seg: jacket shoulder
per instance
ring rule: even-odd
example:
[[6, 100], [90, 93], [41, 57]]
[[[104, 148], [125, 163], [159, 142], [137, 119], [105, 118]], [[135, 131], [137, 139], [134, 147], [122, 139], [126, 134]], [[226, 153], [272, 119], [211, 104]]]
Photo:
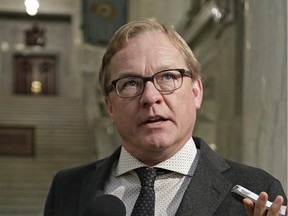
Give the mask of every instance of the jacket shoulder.
[[116, 160], [118, 160], [120, 152], [120, 148], [118, 148], [113, 154], [105, 158], [98, 160], [94, 162], [66, 169], [61, 170], [57, 173], [55, 177], [56, 179], [63, 178], [67, 178], [72, 179], [79, 180], [79, 178], [83, 178], [91, 173], [95, 172], [97, 169], [102, 167], [105, 166], [105, 168], [111, 168], [113, 164]]

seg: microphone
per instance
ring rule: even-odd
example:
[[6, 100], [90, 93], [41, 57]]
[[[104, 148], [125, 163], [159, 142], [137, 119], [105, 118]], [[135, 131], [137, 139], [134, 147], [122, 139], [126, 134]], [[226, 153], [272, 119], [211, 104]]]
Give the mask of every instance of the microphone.
[[89, 204], [84, 213], [83, 216], [126, 216], [126, 209], [124, 203], [117, 197], [113, 195], [109, 194], [104, 194], [93, 199], [93, 201]]

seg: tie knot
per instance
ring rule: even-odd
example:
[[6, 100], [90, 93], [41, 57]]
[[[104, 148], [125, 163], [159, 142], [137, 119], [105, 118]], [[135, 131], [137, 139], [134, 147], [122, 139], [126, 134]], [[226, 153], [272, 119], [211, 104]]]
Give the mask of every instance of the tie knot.
[[145, 186], [154, 187], [154, 183], [156, 178], [156, 169], [154, 168], [146, 167], [142, 167], [135, 170], [140, 180], [141, 184], [141, 186]]

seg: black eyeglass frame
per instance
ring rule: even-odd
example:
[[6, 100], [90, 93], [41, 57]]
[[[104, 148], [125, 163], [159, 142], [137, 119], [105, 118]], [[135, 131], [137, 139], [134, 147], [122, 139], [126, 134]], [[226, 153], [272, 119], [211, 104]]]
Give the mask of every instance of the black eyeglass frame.
[[[106, 96], [115, 89], [116, 92], [119, 97], [126, 98], [131, 98], [136, 97], [140, 95], [144, 92], [146, 84], [149, 81], [151, 81], [155, 87], [159, 92], [171, 92], [181, 88], [181, 87], [183, 83], [183, 79], [184, 75], [186, 75], [191, 78], [192, 78], [192, 72], [185, 69], [180, 69], [176, 68], [178, 69], [167, 69], [160, 71], [156, 73], [151, 76], [146, 77], [136, 76], [127, 76], [116, 79], [112, 81], [110, 85], [105, 87], [105, 90]], [[180, 86], [178, 88], [171, 90], [159, 90], [155, 85], [154, 81], [154, 77], [160, 73], [168, 71], [174, 71], [172, 70], [180, 72], [182, 81]], [[132, 96], [123, 96], [118, 93], [116, 86], [118, 81], [124, 78], [128, 78], [126, 77], [130, 77], [141, 78], [143, 81], [143, 90], [137, 94]]]

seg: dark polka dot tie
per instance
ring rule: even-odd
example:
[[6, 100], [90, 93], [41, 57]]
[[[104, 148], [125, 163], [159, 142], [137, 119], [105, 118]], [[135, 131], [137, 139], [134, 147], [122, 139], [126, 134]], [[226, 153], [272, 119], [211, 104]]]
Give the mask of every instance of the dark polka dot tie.
[[154, 184], [156, 177], [156, 169], [148, 167], [142, 167], [135, 170], [140, 180], [141, 184], [141, 190], [139, 195], [137, 199], [131, 214], [131, 216], [154, 216], [155, 208], [155, 197]]

